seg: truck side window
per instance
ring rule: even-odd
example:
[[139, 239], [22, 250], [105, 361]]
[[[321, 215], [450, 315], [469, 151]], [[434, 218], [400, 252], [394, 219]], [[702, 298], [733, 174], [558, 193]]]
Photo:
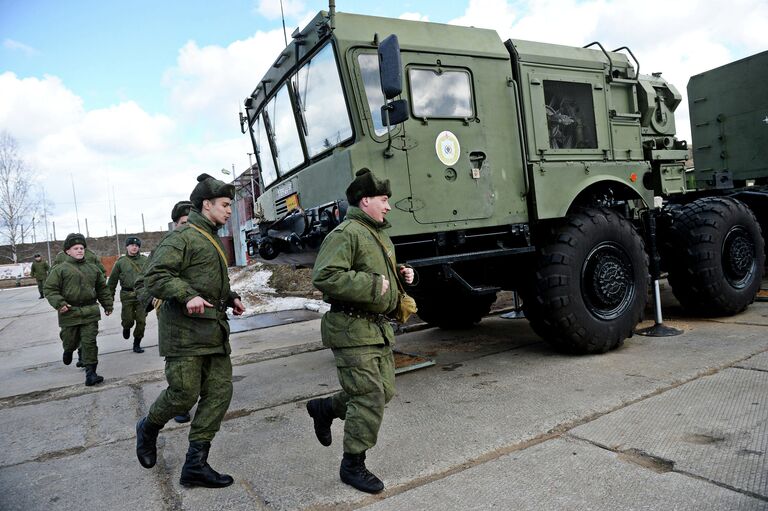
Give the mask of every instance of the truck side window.
[[544, 89], [550, 148], [555, 149], [572, 149], [597, 148], [596, 127], [591, 85], [587, 83], [579, 83], [545, 80]]
[[358, 63], [363, 81], [368, 106], [372, 116], [375, 134], [380, 136], [386, 133], [387, 129], [383, 124], [381, 116], [381, 107], [385, 104], [385, 99], [381, 89], [380, 78], [378, 64], [378, 56], [375, 54], [360, 54], [358, 57]]
[[307, 133], [305, 138], [309, 156], [313, 157], [325, 150], [338, 145], [352, 136], [352, 129], [332, 47], [329, 43], [324, 48], [302, 67], [292, 79], [295, 92], [306, 123]]
[[284, 84], [265, 107], [271, 123], [274, 136], [274, 141], [276, 150], [277, 172], [282, 176], [303, 162], [304, 156], [299, 137], [298, 130], [291, 103], [287, 84]]
[[408, 72], [413, 112], [415, 117], [460, 118], [464, 119], [474, 117], [470, 76], [466, 71], [439, 69], [410, 68]]
[[260, 115], [254, 128], [254, 136], [259, 153], [259, 165], [264, 186], [268, 186], [277, 179], [277, 174], [265, 127]]

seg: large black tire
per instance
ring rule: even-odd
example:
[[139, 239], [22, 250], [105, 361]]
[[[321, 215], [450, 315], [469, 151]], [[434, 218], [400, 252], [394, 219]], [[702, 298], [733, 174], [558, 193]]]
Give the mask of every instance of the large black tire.
[[574, 353], [602, 353], [620, 346], [640, 321], [646, 304], [649, 279], [648, 270], [648, 259], [642, 239], [630, 222], [610, 209], [585, 209], [568, 216], [563, 223], [553, 227], [539, 249], [537, 267], [534, 278], [522, 289], [524, 311], [535, 332], [557, 348]]
[[489, 313], [492, 305], [496, 299], [496, 294], [492, 293], [480, 296], [458, 296], [454, 293], [430, 293], [416, 298], [418, 310], [417, 315], [428, 324], [444, 329], [463, 329], [470, 328], [479, 323], [481, 319]]
[[742, 311], [753, 302], [760, 287], [765, 264], [764, 243], [759, 225], [750, 209], [743, 202], [727, 197], [707, 197], [695, 201], [672, 212], [671, 222], [662, 244], [662, 252], [668, 272], [668, 280], [675, 296], [686, 310], [697, 315], [712, 317], [732, 315]]

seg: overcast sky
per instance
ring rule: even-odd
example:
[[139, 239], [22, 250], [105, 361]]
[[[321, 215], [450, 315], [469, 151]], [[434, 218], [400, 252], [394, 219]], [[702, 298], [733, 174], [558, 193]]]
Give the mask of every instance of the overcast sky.
[[[17, 139], [22, 153], [54, 208], [48, 221], [55, 221], [59, 240], [77, 227], [72, 188], [74, 183], [82, 232], [87, 218], [91, 236], [114, 234], [109, 215], [116, 210], [119, 232], [140, 232], [143, 212], [147, 230], [165, 229], [173, 203], [187, 198], [199, 173], [206, 172], [223, 179], [232, 179], [220, 172], [223, 167], [241, 174], [249, 165], [250, 140], [240, 133], [236, 113], [284, 45], [279, 0], [166, 1], [50, 0], [0, 0], [0, 127]], [[580, 46], [598, 39], [608, 48], [628, 45], [640, 61], [642, 73], [661, 71], [685, 97], [677, 113], [679, 137], [690, 140], [685, 88], [690, 76], [768, 48], [768, 3], [764, 0], [651, 0], [554, 0], [532, 1], [477, 0], [383, 2], [364, 0], [336, 1], [338, 11], [484, 27], [497, 30], [502, 39], [516, 38]], [[283, 0], [288, 35], [328, 5], [326, 1]]]

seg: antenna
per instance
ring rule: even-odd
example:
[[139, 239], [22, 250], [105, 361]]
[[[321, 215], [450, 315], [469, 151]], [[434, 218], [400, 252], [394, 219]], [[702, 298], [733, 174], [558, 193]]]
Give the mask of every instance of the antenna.
[[287, 38], [287, 34], [285, 22], [285, 18], [283, 8], [283, 2], [284, 1], [280, 0], [281, 16], [284, 35], [285, 46], [287, 47], [288, 45]]

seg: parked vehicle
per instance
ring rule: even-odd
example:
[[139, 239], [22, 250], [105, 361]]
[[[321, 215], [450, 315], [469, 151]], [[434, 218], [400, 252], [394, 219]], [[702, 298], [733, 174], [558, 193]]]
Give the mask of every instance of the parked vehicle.
[[[493, 30], [337, 13], [330, 9], [293, 34], [291, 42], [246, 100], [240, 128], [250, 134], [260, 167], [259, 230], [250, 241], [251, 250], [270, 260], [283, 251], [312, 250], [345, 215], [344, 190], [358, 168], [368, 167], [391, 182], [394, 208], [388, 216], [398, 259], [417, 267], [420, 279], [414, 291], [422, 320], [444, 328], [472, 326], [488, 313], [500, 290], [520, 291], [526, 315], [535, 331], [557, 347], [584, 353], [604, 352], [620, 345], [641, 320], [648, 298], [650, 264], [656, 261], [654, 221], [658, 220], [659, 247], [672, 287], [683, 305], [703, 315], [736, 314], [753, 302], [764, 270], [764, 242], [753, 212], [731, 188], [720, 186], [725, 170], [709, 171], [697, 166], [694, 180], [685, 173], [688, 144], [676, 138], [674, 112], [682, 97], [659, 73], [640, 75], [640, 64], [627, 47], [608, 52], [597, 41], [582, 48], [511, 39], [503, 42]], [[734, 187], [743, 183], [740, 175], [729, 169]], [[713, 171], [718, 185], [702, 186]], [[764, 195], [754, 204], [766, 204]]]

